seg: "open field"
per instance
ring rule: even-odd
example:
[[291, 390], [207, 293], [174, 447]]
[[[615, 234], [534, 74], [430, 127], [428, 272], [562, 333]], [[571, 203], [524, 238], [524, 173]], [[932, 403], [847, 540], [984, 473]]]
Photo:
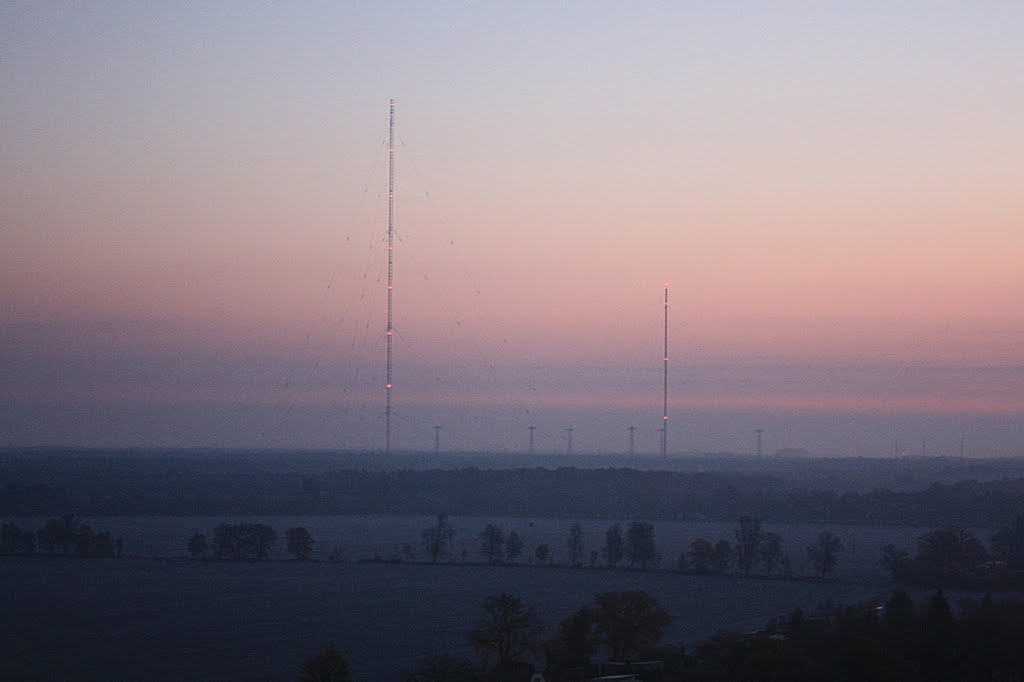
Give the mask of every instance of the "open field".
[[293, 676], [301, 660], [332, 642], [350, 658], [356, 680], [396, 680], [421, 657], [433, 653], [471, 654], [465, 638], [484, 596], [503, 591], [513, 593], [538, 610], [549, 637], [559, 620], [603, 590], [644, 589], [660, 600], [675, 619], [666, 636], [667, 643], [693, 643], [719, 629], [752, 630], [798, 606], [812, 610], [824, 602], [856, 602], [872, 598], [884, 590], [864, 585], [765, 580], [563, 568], [304, 563], [281, 561], [242, 564], [142, 558], [75, 560], [52, 557], [0, 557], [0, 579], [9, 595], [0, 620], [0, 641], [5, 642], [0, 679], [282, 680]]

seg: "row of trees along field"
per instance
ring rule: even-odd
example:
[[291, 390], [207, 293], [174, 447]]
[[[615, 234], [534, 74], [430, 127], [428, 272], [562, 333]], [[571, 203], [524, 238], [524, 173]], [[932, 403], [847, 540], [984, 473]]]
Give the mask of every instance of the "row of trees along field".
[[[956, 586], [985, 585], [998, 588], [1024, 583], [1024, 512], [994, 534], [989, 550], [969, 529], [944, 527], [920, 536], [915, 554], [891, 544], [883, 547], [878, 563], [890, 572], [895, 581], [907, 584]], [[683, 573], [762, 575], [792, 572], [790, 557], [784, 550], [784, 538], [765, 528], [757, 518], [742, 516], [733, 531], [733, 540], [697, 538], [677, 558], [675, 568]], [[586, 552], [585, 532], [579, 521], [571, 524], [565, 542], [566, 564], [573, 567], [637, 568], [641, 570], [661, 565], [653, 523], [635, 520], [624, 526], [616, 522], [605, 530], [600, 548]], [[259, 523], [221, 524], [214, 530], [212, 546], [203, 533], [194, 534], [186, 546], [191, 557], [250, 561], [270, 558], [278, 536], [272, 527]], [[490, 564], [516, 564], [524, 559], [544, 565], [555, 563], [554, 552], [546, 542], [529, 551], [517, 530], [506, 532], [496, 524], [488, 523], [477, 537], [477, 560]], [[825, 529], [803, 550], [808, 564], [821, 579], [834, 574], [843, 553], [842, 539]], [[446, 514], [438, 514], [433, 524], [422, 531], [420, 541], [424, 562], [436, 563], [450, 560], [456, 532]], [[298, 560], [310, 560], [315, 541], [304, 527], [292, 527], [285, 532], [287, 551]], [[387, 559], [375, 555], [371, 560], [416, 563], [417, 557], [412, 545], [407, 543]], [[17, 546], [18, 535], [4, 524], [4, 551]], [[345, 561], [344, 549], [336, 546], [328, 556], [328, 561]], [[460, 558], [464, 564], [471, 560], [468, 550], [463, 548]]]
[[[722, 573], [735, 569], [747, 576], [757, 568], [768, 575], [781, 567], [789, 569], [790, 559], [783, 549], [783, 539], [777, 534], [763, 530], [760, 520], [744, 515], [734, 530], [735, 544], [723, 539], [714, 543], [704, 538], [697, 539], [677, 559], [676, 566], [680, 572], [707, 573]], [[588, 557], [585, 546], [585, 533], [581, 523], [575, 522], [570, 526], [565, 544], [567, 564], [574, 567], [585, 566], [615, 568], [625, 566], [642, 569], [659, 566], [661, 562], [653, 524], [645, 521], [632, 521], [625, 528], [617, 522], [606, 529], [600, 549], [591, 549]], [[480, 559], [488, 563], [516, 563], [524, 554], [523, 542], [515, 530], [506, 533], [495, 524], [487, 524], [478, 537]], [[454, 530], [445, 515], [437, 515], [435, 524], [423, 531], [421, 541], [429, 560], [434, 563], [448, 558], [454, 537]], [[836, 566], [842, 547], [841, 539], [826, 530], [806, 550], [809, 561], [823, 577], [829, 575]], [[539, 563], [551, 563], [555, 560], [548, 544], [540, 544], [532, 555]]]
[[[743, 680], [788, 681], [837, 680], [926, 682], [1024, 680], [1024, 603], [1013, 600], [996, 601], [989, 597], [963, 600], [956, 612], [941, 590], [916, 605], [905, 591], [894, 592], [885, 603], [825, 608], [810, 617], [798, 609], [756, 633], [720, 633], [694, 647], [664, 644], [662, 639], [673, 618], [653, 597], [641, 591], [598, 593], [591, 602], [565, 617], [548, 640], [542, 640], [543, 625], [535, 612], [514, 595], [500, 594], [486, 598], [467, 636], [478, 660], [443, 655], [423, 658], [407, 675], [406, 682], [504, 682], [533, 680], [538, 672], [549, 682], [571, 682], [590, 679], [711, 682]], [[302, 663], [298, 677], [301, 682], [351, 681], [348, 661], [332, 646]]]
[[50, 518], [37, 531], [25, 530], [15, 523], [4, 522], [0, 531], [0, 551], [4, 554], [14, 554], [31, 555], [41, 553], [91, 558], [116, 557], [122, 554], [124, 543], [120, 538], [114, 539], [108, 531], [98, 532], [72, 515], [68, 514], [58, 517]]
[[[1001, 588], [1024, 584], [1024, 514], [1020, 514], [993, 535], [988, 549], [969, 528], [943, 527], [919, 536], [914, 556], [908, 549], [889, 544], [882, 548], [878, 563], [892, 574], [894, 580], [906, 584], [960, 586], [980, 585]], [[784, 550], [784, 539], [778, 534], [766, 529], [758, 518], [742, 516], [733, 532], [733, 540], [697, 538], [677, 558], [676, 567], [680, 572], [705, 574], [734, 572], [747, 576], [754, 574], [792, 573], [790, 556]], [[600, 548], [589, 551], [589, 566], [645, 568], [660, 566], [654, 527], [650, 522], [633, 521], [624, 528], [616, 522], [607, 528]], [[488, 524], [479, 536], [479, 557], [488, 563], [515, 562], [524, 554], [521, 540], [515, 531], [506, 534], [494, 524]], [[844, 552], [842, 539], [825, 529], [803, 550], [808, 564], [819, 577], [826, 578], [833, 574]], [[438, 515], [435, 524], [423, 532], [422, 541], [431, 562], [446, 559], [455, 533], [444, 515]], [[586, 556], [584, 530], [579, 522], [571, 524], [566, 540], [567, 564], [576, 567], [583, 566]], [[534, 556], [541, 563], [554, 561], [548, 544], [537, 546]]]

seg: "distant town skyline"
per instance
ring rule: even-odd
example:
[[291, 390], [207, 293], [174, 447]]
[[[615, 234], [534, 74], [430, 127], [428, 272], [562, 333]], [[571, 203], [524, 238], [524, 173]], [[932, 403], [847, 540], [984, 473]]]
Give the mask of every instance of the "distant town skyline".
[[0, 445], [42, 445], [383, 448], [387, 100], [396, 99], [395, 449], [432, 451], [443, 424], [442, 450], [527, 451], [530, 425], [539, 451], [565, 452], [571, 427], [574, 452], [627, 452], [632, 425], [637, 452], [657, 453], [661, 423], [662, 286], [671, 284], [668, 451], [755, 451], [754, 429], [764, 428], [764, 451], [800, 447], [821, 455], [891, 456], [897, 439], [916, 455], [924, 438], [936, 454], [979, 456], [1024, 455], [1024, 87], [1024, 14], [1010, 2], [937, 7], [933, 3], [728, 6], [595, 3], [431, 6], [400, 3], [288, 6], [182, 3], [151, 6], [19, 4], [0, 10]]

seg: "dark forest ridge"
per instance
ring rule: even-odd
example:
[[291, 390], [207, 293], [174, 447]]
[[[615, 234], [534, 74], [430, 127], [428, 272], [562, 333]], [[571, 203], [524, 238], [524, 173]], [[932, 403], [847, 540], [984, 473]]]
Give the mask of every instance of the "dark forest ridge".
[[393, 455], [394, 469], [355, 468], [351, 465], [383, 458], [366, 453], [202, 451], [106, 451], [32, 450], [7, 452], [0, 456], [0, 515], [31, 516], [70, 513], [95, 516], [112, 515], [435, 514], [573, 518], [733, 521], [746, 513], [772, 521], [938, 526], [946, 524], [995, 527], [1024, 505], [1024, 464], [1021, 460], [871, 459], [820, 460], [778, 460], [736, 456], [669, 458], [661, 469], [645, 469], [613, 466], [616, 460], [593, 457], [526, 457]]
[[311, 474], [342, 470], [387, 471], [476, 468], [486, 470], [548, 468], [604, 469], [609, 468], [697, 473], [716, 472], [776, 477], [786, 487], [865, 492], [882, 487], [897, 491], [919, 490], [933, 483], [953, 483], [966, 480], [987, 481], [1024, 476], [1024, 457], [1002, 458], [907, 457], [895, 458], [831, 458], [770, 455], [761, 457], [731, 452], [670, 455], [666, 458], [651, 455], [561, 454], [393, 452], [389, 457], [380, 452], [357, 450], [266, 450], [199, 448], [120, 448], [0, 447], [0, 482], [4, 482], [8, 473], [31, 471], [49, 460], [61, 469], [69, 458], [86, 461], [105, 460], [126, 468], [153, 471], [165, 468], [227, 473], [252, 471]]

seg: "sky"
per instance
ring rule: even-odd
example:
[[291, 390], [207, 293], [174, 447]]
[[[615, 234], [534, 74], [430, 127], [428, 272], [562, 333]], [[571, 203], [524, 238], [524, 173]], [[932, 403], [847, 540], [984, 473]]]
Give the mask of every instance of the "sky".
[[761, 428], [766, 452], [794, 447], [829, 456], [958, 455], [962, 438], [967, 456], [1024, 455], [1024, 8], [1013, 2], [548, 3], [186, 2], [9, 2], [0, 6], [0, 446], [42, 445], [380, 449], [384, 445], [388, 104], [395, 99], [394, 448], [433, 450], [437, 425], [443, 450], [523, 451], [532, 425], [538, 450], [567, 451], [570, 426], [575, 452], [624, 452], [634, 425], [637, 451], [657, 451], [662, 407], [663, 291], [669, 285], [669, 451], [752, 451]]

